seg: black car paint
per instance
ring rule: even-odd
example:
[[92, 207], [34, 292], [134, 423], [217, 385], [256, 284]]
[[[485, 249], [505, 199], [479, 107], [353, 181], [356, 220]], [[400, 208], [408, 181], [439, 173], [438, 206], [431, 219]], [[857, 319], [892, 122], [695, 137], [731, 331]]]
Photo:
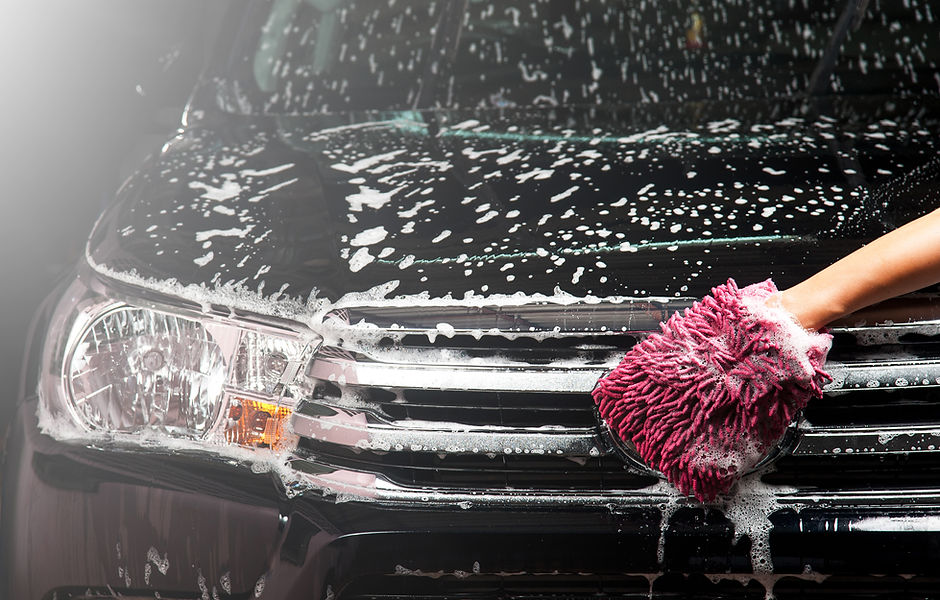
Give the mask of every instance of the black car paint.
[[[246, 288], [305, 300], [312, 295], [331, 300], [397, 279], [396, 295], [427, 293], [432, 297], [522, 292], [552, 294], [556, 287], [577, 296], [700, 296], [729, 276], [745, 283], [772, 276], [783, 286], [792, 284], [890, 226], [875, 207], [864, 207], [864, 189], [877, 189], [938, 153], [940, 104], [934, 99], [863, 98], [839, 101], [824, 115], [802, 102], [743, 102], [730, 106], [705, 103], [584, 109], [444, 111], [297, 117], [249, 117], [211, 113], [182, 132], [125, 186], [115, 207], [106, 214], [90, 241], [90, 258], [110, 270], [188, 285], [238, 283]], [[354, 272], [348, 264], [355, 234], [382, 225], [388, 236], [369, 250], [393, 249]], [[364, 188], [395, 195], [378, 208], [351, 199]], [[908, 218], [923, 208], [902, 197], [891, 210]], [[521, 152], [525, 159], [499, 164], [511, 152]], [[453, 232], [439, 243], [431, 242], [446, 229]], [[646, 187], [657, 196], [636, 195]], [[240, 236], [206, 234], [244, 231]], [[525, 177], [551, 171], [550, 177]], [[476, 121], [474, 128], [454, 126]]]

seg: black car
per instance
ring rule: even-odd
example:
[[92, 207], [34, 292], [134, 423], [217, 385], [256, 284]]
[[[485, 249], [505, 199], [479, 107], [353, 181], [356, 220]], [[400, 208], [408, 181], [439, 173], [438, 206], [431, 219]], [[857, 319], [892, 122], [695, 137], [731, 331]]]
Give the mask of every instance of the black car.
[[644, 598], [936, 597], [940, 580], [940, 288], [924, 290], [834, 323], [828, 392], [804, 411], [775, 449], [729, 496], [709, 505], [681, 496], [597, 421], [590, 393], [596, 380], [666, 317], [730, 278], [744, 284], [772, 277], [782, 289], [939, 203], [940, 49], [938, 2], [506, 0], [274, 0], [233, 5], [214, 58], [193, 93], [178, 133], [128, 179], [96, 226], [76, 270], [42, 307], [4, 457], [2, 512], [3, 597], [12, 599], [183, 598]]

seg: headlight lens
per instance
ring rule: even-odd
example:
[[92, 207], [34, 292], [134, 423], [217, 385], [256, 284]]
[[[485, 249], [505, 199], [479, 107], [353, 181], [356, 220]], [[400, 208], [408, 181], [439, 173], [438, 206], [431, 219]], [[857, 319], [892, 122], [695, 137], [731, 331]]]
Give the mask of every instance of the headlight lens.
[[149, 428], [174, 434], [201, 437], [212, 427], [218, 415], [223, 393], [225, 366], [219, 346], [201, 323], [193, 320], [140, 308], [123, 307], [101, 315], [87, 328], [71, 357], [67, 377], [72, 407], [89, 428], [122, 432], [134, 432]]
[[45, 374], [40, 385], [41, 415], [46, 431], [57, 437], [120, 434], [123, 439], [154, 439], [154, 434], [193, 440], [208, 444], [275, 448], [295, 441], [287, 424], [296, 401], [309, 393], [306, 368], [321, 338], [314, 334], [269, 323], [132, 300], [115, 300], [104, 286], [79, 279], [69, 288], [53, 316], [44, 361]]

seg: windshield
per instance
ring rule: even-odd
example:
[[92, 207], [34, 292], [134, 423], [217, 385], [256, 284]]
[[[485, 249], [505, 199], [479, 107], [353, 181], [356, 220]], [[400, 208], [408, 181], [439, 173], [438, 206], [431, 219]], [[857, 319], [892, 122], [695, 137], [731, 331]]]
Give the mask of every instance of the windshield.
[[938, 0], [872, 0], [868, 3], [842, 0], [680, 0], [275, 0], [253, 8], [246, 34], [237, 44], [235, 65], [223, 79], [230, 110], [255, 113], [311, 113], [369, 109], [400, 110], [438, 106], [449, 108], [531, 106], [785, 97], [804, 94], [839, 23], [856, 4], [864, 7], [835, 53], [827, 94], [937, 94], [940, 89], [940, 32], [936, 20]]

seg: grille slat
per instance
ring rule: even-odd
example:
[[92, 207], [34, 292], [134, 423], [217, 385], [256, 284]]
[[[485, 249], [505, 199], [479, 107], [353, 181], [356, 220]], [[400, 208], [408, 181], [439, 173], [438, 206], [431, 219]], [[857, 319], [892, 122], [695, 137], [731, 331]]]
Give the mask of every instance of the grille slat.
[[600, 457], [575, 460], [532, 455], [514, 456], [498, 455], [440, 456], [422, 453], [387, 453], [379, 455], [360, 453], [347, 449], [331, 447], [313, 440], [304, 440], [300, 447], [306, 455], [316, 457], [318, 461], [338, 469], [368, 472], [383, 476], [397, 484], [424, 490], [431, 488], [454, 488], [476, 490], [594, 490], [599, 480], [612, 487], [603, 489], [638, 489], [651, 485], [657, 481], [656, 477], [626, 470], [622, 461], [613, 457]]
[[456, 422], [482, 426], [493, 425], [523, 427], [538, 423], [568, 427], [589, 428], [596, 425], [592, 410], [593, 402], [588, 394], [491, 393], [481, 392], [472, 394], [472, 405], [468, 405], [468, 393], [445, 390], [412, 390], [403, 390], [404, 403], [384, 403], [380, 405], [383, 413], [395, 419], [409, 418], [414, 420]]
[[940, 423], [940, 391], [936, 388], [907, 388], [882, 389], [877, 393], [872, 393], [868, 390], [862, 391], [853, 391], [836, 395], [828, 395], [808, 405], [804, 411], [804, 415], [808, 422], [817, 427], [870, 427], [876, 424], [887, 427], [929, 423]]
[[789, 486], [798, 485], [802, 488], [820, 492], [856, 490], [876, 490], [888, 488], [902, 490], [940, 487], [940, 463], [935, 456], [911, 454], [849, 455], [833, 455], [827, 456], [792, 456], [784, 457], [775, 462], [773, 471], [762, 476], [763, 481], [770, 484]]

